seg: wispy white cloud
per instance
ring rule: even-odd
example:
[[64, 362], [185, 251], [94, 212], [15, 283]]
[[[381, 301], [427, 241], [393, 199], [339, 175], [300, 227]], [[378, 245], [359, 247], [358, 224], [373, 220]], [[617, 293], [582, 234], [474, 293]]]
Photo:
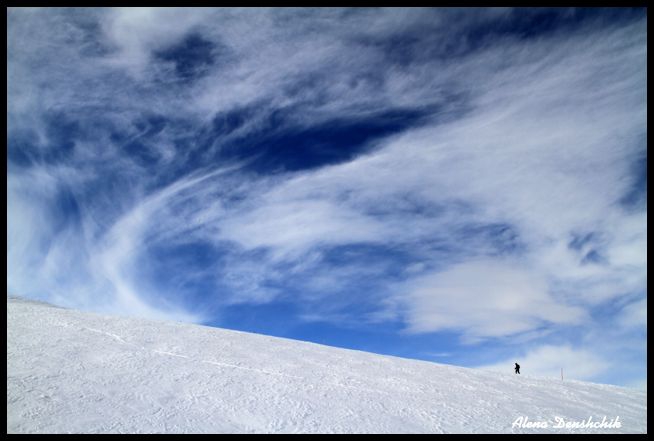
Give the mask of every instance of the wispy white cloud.
[[101, 61], [108, 65], [122, 68], [139, 79], [143, 78], [146, 70], [151, 69], [153, 53], [157, 50], [173, 44], [211, 17], [216, 17], [215, 11], [192, 8], [164, 8], [131, 7], [127, 8], [109, 8], [100, 23], [108, 44], [114, 46], [117, 50]]
[[579, 324], [585, 319], [586, 314], [582, 308], [570, 306], [556, 301], [548, 292], [547, 282], [537, 273], [513, 261], [481, 260], [463, 263], [428, 276], [412, 280], [407, 287], [406, 301], [408, 305], [407, 320], [409, 324], [408, 332], [432, 332], [442, 330], [460, 330], [466, 339], [474, 341], [481, 337], [501, 337], [532, 330], [541, 326], [545, 323], [564, 324]]
[[[155, 222], [176, 199], [184, 198], [184, 192], [227, 171], [221, 168], [203, 174], [189, 176], [134, 202], [130, 208], [121, 213], [121, 207], [111, 207], [120, 213], [117, 217], [105, 209], [98, 213], [88, 212], [95, 207], [89, 204], [81, 208], [79, 223], [67, 221], [59, 211], [60, 196], [71, 187], [89, 184], [92, 180], [90, 176], [83, 177], [78, 171], [64, 167], [31, 167], [29, 171], [18, 173], [10, 170], [8, 193], [8, 291], [42, 298], [47, 297], [60, 304], [121, 313], [127, 313], [153, 318], [171, 318], [176, 320], [198, 322], [206, 319], [202, 316], [188, 311], [179, 304], [167, 304], [140, 280], [139, 265], [143, 253], [155, 235], [182, 233], [189, 225], [180, 225], [179, 221]], [[103, 214], [114, 219], [108, 228], [94, 216]], [[60, 228], [52, 221], [59, 219]], [[130, 198], [120, 201], [124, 205]]]
[[236, 242], [248, 249], [263, 247], [273, 248], [275, 257], [298, 258], [313, 248], [322, 246], [381, 241], [386, 235], [384, 226], [360, 213], [337, 205], [328, 201], [306, 199], [299, 201], [285, 201], [260, 207], [245, 213], [238, 213], [223, 222], [221, 226], [221, 236], [228, 240]]
[[644, 298], [637, 301], [630, 303], [624, 307], [618, 316], [618, 323], [625, 329], [634, 328], [647, 327], [647, 298]]
[[[456, 244], [445, 235], [468, 224], [500, 222], [514, 226], [526, 248], [524, 257], [527, 276], [507, 278], [516, 281], [531, 277], [538, 289], [523, 284], [518, 287], [549, 303], [540, 316], [580, 324], [580, 305], [597, 303], [644, 288], [646, 227], [644, 214], [628, 215], [617, 203], [628, 189], [632, 152], [639, 150], [638, 138], [645, 130], [643, 108], [644, 69], [641, 46], [635, 45], [633, 29], [616, 31], [616, 40], [632, 44], [620, 53], [616, 44], [593, 43], [592, 37], [580, 36], [565, 43], [550, 40], [530, 48], [529, 43], [504, 48], [504, 57], [514, 61], [498, 71], [493, 61], [498, 55], [494, 49], [475, 55], [475, 59], [461, 62], [475, 63], [475, 75], [485, 74], [487, 89], [478, 85], [473, 112], [454, 121], [405, 133], [380, 144], [377, 151], [347, 163], [289, 177], [259, 197], [255, 206], [229, 222], [221, 234], [247, 248], [269, 247], [283, 255], [290, 248], [308, 250], [327, 243], [354, 242], [412, 243], [419, 249], [422, 239], [437, 237], [474, 259], [494, 250]], [[603, 236], [607, 263], [586, 263], [579, 251], [568, 246], [576, 231], [600, 232]], [[489, 336], [504, 335], [537, 327], [527, 304], [512, 317], [513, 324], [476, 326], [475, 334]], [[373, 214], [378, 208], [400, 207], [408, 193], [422, 205], [444, 207], [438, 215], [426, 218], [394, 209], [385, 217]], [[436, 289], [433, 293], [406, 297], [411, 310], [420, 310], [426, 302], [440, 307], [457, 303], [457, 297]], [[426, 331], [443, 328], [435, 314], [430, 327], [428, 313], [407, 315], [409, 329]], [[462, 308], [451, 320], [468, 324], [475, 321], [475, 314]], [[437, 286], [455, 270], [447, 268], [432, 273], [432, 283]], [[465, 299], [489, 296], [482, 281]], [[477, 265], [471, 281], [490, 272]], [[609, 87], [598, 89], [593, 85], [600, 77]], [[502, 279], [496, 285], [505, 291], [511, 283]], [[457, 282], [464, 283], [467, 277], [462, 273]]]

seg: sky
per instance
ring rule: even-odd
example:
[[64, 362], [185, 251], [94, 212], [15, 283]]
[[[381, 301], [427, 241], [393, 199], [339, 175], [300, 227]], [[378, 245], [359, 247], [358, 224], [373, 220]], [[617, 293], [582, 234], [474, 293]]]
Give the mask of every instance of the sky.
[[647, 201], [647, 9], [311, 8], [8, 8], [7, 17], [7, 292], [87, 311], [202, 324], [434, 362], [508, 371], [519, 361], [522, 374], [569, 378], [645, 388], [647, 371]]

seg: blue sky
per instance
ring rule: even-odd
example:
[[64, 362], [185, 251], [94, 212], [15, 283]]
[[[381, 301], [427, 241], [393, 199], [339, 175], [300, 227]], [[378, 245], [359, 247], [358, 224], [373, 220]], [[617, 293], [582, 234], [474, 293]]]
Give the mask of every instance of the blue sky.
[[644, 388], [646, 383], [647, 14], [645, 9], [376, 9], [13, 8], [8, 10], [7, 292], [89, 311], [185, 321], [463, 366], [510, 370], [518, 360], [524, 373], [557, 377], [562, 366], [568, 377]]

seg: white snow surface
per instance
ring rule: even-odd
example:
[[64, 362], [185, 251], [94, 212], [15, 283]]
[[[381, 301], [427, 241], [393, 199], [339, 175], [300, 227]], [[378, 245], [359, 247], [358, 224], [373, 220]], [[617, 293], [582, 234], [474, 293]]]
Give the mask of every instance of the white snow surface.
[[[7, 310], [7, 433], [516, 433], [523, 432], [546, 433], [646, 433], [646, 392], [616, 386], [512, 374], [511, 366], [501, 373], [373, 354], [281, 338], [187, 324], [100, 315], [61, 308], [8, 297]], [[599, 422], [619, 419], [621, 427], [557, 428], [557, 417], [565, 423]], [[548, 428], [520, 427], [514, 422], [521, 417], [532, 423], [548, 424]]]

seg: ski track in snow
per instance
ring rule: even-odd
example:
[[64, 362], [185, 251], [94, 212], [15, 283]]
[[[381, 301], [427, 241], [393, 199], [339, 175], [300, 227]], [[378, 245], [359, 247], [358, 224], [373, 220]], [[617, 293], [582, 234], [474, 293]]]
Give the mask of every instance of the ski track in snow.
[[[245, 370], [262, 374], [269, 375], [278, 376], [296, 379], [308, 379], [304, 377], [286, 374], [281, 372], [273, 372], [262, 369], [258, 369], [226, 363], [208, 360], [199, 360], [200, 362], [213, 365]], [[117, 340], [122, 343], [136, 347], [137, 346], [127, 342], [120, 336], [112, 333], [85, 327], [84, 329], [89, 331], [107, 335]], [[336, 383], [323, 382], [323, 384], [327, 384], [338, 387], [350, 388], [357, 390], [368, 390], [377, 393], [385, 394], [385, 392], [378, 390], [367, 389], [359, 387]], [[154, 353], [189, 359], [189, 356], [161, 350], [152, 350]], [[149, 350], [146, 348], [141, 346], [140, 350]], [[65, 323], [59, 326], [66, 326]], [[191, 360], [197, 363], [198, 360]]]
[[[7, 377], [7, 425], [9, 433], [516, 433], [646, 433], [646, 392], [613, 386], [500, 373], [384, 356], [273, 337], [185, 324], [105, 316], [53, 307], [44, 304], [8, 298]], [[604, 415], [609, 419], [620, 416], [621, 429], [554, 429], [555, 417], [563, 417], [566, 421], [601, 420]], [[549, 429], [512, 428], [512, 423], [521, 415], [532, 421], [549, 421]]]

